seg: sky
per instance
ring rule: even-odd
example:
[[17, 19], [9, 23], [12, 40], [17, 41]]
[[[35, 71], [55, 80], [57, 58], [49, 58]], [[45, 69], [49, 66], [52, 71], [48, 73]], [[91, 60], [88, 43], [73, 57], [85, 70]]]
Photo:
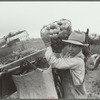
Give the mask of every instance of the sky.
[[94, 33], [100, 34], [100, 2], [94, 1], [36, 1], [4, 1], [6, 2], [0, 1], [0, 38], [1, 38], [6, 35], [10, 33], [8, 32], [15, 32], [23, 30], [26, 30], [31, 38], [40, 38], [40, 31], [43, 26], [58, 20], [62, 19], [62, 18], [70, 20], [72, 24], [72, 29], [75, 30], [79, 30], [86, 31], [88, 27], [89, 28], [90, 32], [89, 34]]

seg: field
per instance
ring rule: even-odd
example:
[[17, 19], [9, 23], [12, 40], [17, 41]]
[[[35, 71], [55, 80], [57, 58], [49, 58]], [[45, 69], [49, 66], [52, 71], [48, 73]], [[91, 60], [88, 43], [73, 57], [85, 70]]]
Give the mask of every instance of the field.
[[21, 55], [21, 57], [22, 57], [26, 56], [32, 53], [42, 49], [46, 47], [45, 46], [42, 40], [40, 39], [30, 39], [30, 40], [19, 42], [15, 45], [6, 47], [5, 48], [1, 48], [0, 51], [0, 64], [3, 65], [1, 64], [6, 64], [11, 62], [15, 60], [15, 57]]
[[[99, 98], [100, 100], [100, 68], [97, 69], [99, 70], [92, 71], [88, 71], [86, 75], [85, 81], [86, 83], [86, 87], [88, 95], [88, 99], [98, 99]], [[28, 48], [25, 52], [25, 49], [23, 55], [25, 56], [26, 53], [27, 55], [38, 50], [40, 50], [44, 48], [45, 48], [43, 41], [40, 39], [31, 39], [31, 41], [25, 41], [25, 43], [23, 44], [27, 45]], [[100, 54], [100, 49], [99, 51], [100, 46], [99, 45], [95, 46], [93, 45], [89, 48], [91, 48], [92, 55], [93, 54], [97, 53]], [[13, 97], [13, 99], [17, 97], [17, 93], [14, 94], [10, 97], [8, 98], [12, 99]]]
[[[100, 99], [100, 64], [98, 68], [99, 69], [92, 71], [88, 70], [86, 74], [85, 80], [87, 93], [88, 93], [88, 99]], [[100, 45], [91, 45], [90, 48], [92, 54], [100, 54]]]
[[[99, 70], [89, 71], [87, 72], [85, 80], [86, 84], [87, 94], [88, 92], [88, 99], [100, 99], [100, 68], [97, 69]], [[92, 54], [96, 54], [96, 53], [100, 54], [100, 45], [95, 45], [97, 46], [93, 45], [91, 46], [90, 47]], [[42, 41], [41, 43], [39, 42], [40, 44], [37, 45], [40, 47], [39, 45], [44, 46]], [[42, 40], [38, 40], [40, 41]], [[37, 43], [38, 43], [38, 42], [37, 41]]]
[[[88, 99], [98, 99], [99, 98], [100, 100], [100, 95], [99, 97], [100, 93], [100, 68], [97, 69], [99, 70], [92, 71], [88, 71], [86, 75], [85, 81], [86, 83], [86, 87], [88, 95]], [[99, 55], [100, 53], [100, 48], [99, 50], [100, 46], [100, 45], [95, 45], [97, 46], [93, 45], [90, 47], [92, 54], [98, 53]], [[37, 41], [42, 41], [38, 39], [39, 40], [36, 40], [38, 45], [37, 48], [38, 46], [42, 48], [42, 45], [44, 48], [44, 46], [43, 42], [39, 42]]]

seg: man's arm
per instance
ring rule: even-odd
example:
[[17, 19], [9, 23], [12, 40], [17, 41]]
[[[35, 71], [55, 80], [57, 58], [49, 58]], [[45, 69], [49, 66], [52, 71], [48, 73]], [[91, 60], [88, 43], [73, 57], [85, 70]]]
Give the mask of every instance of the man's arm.
[[79, 60], [75, 58], [68, 58], [70, 59], [62, 58], [57, 58], [53, 52], [51, 46], [51, 40], [48, 33], [41, 33], [41, 37], [47, 49], [45, 53], [45, 56], [50, 65], [52, 65], [52, 67], [60, 69], [64, 69], [73, 68], [79, 66], [78, 63], [79, 65]]
[[45, 56], [50, 65], [54, 68], [63, 69], [65, 69], [72, 68], [72, 69], [78, 66], [78, 61], [79, 63], [78, 59], [74, 58], [57, 58], [52, 51], [52, 49], [49, 45], [49, 47], [47, 47], [47, 49], [45, 53]]

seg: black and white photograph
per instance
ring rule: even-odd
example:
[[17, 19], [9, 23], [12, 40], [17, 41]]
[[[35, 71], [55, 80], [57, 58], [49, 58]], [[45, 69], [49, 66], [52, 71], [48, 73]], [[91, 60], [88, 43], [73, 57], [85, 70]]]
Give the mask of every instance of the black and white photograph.
[[100, 6], [100, 1], [0, 1], [0, 99], [59, 99], [100, 99], [100, 12], [99, 14]]

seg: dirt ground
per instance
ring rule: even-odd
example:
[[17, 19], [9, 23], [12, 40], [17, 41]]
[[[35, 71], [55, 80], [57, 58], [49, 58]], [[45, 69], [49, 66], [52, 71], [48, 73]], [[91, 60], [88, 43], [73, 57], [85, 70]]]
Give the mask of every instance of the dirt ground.
[[93, 71], [89, 71], [87, 72], [85, 80], [87, 92], [88, 94], [88, 99], [100, 99], [100, 68], [98, 68], [98, 69]]

